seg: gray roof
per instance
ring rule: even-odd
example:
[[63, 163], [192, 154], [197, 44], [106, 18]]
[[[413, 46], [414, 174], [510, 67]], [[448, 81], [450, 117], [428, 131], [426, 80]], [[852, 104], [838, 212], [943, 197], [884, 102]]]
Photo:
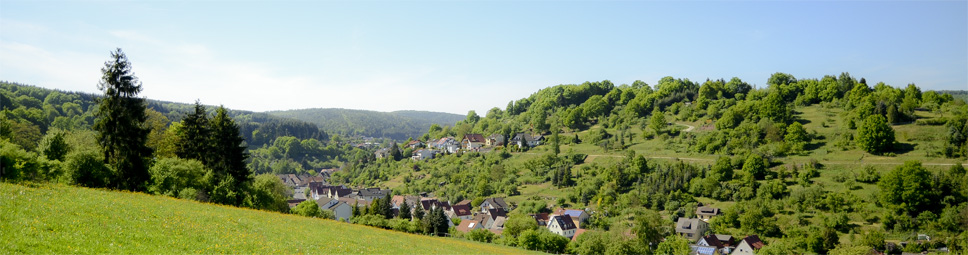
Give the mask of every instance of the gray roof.
[[706, 223], [701, 220], [697, 218], [686, 218], [682, 217], [677, 220], [676, 226], [676, 232], [683, 233], [694, 233], [698, 234], [700, 230], [699, 231], [699, 226]]
[[510, 209], [509, 208], [507, 204], [502, 197], [495, 197], [493, 198], [489, 198], [485, 199], [485, 201], [493, 206], [506, 209]]

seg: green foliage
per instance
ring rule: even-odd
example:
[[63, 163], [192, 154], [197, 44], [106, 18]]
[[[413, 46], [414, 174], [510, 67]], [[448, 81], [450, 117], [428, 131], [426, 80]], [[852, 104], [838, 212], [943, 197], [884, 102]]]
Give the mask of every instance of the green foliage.
[[758, 154], [752, 152], [747, 158], [743, 166], [742, 170], [747, 174], [751, 176], [756, 179], [763, 179], [767, 173], [767, 165], [764, 158]]
[[650, 119], [650, 126], [653, 131], [658, 134], [659, 133], [665, 128], [667, 122], [665, 118], [664, 114], [657, 109], [655, 109], [652, 113]]
[[519, 247], [526, 249], [541, 251], [549, 253], [564, 253], [569, 240], [562, 236], [553, 233], [543, 228], [541, 229], [533, 229], [522, 232], [517, 239]]
[[164, 158], [155, 162], [149, 170], [151, 177], [151, 183], [148, 188], [148, 191], [155, 194], [178, 197], [182, 191], [186, 189], [203, 190], [207, 190], [207, 184], [203, 178], [208, 171], [201, 162], [192, 159], [168, 158]]
[[255, 177], [252, 186], [249, 196], [251, 200], [251, 207], [258, 209], [272, 211], [285, 212], [289, 211], [287, 200], [290, 196], [288, 193], [292, 191], [276, 176], [271, 174], [262, 174]]
[[[267, 112], [271, 115], [305, 121], [317, 125], [320, 129], [347, 137], [361, 136], [389, 138], [400, 141], [419, 137], [434, 124], [443, 124], [452, 125], [457, 122], [468, 119], [463, 115], [446, 113], [419, 111], [378, 112], [374, 111], [342, 109], [302, 109], [298, 110], [276, 111]], [[319, 139], [321, 137], [313, 137]]]
[[67, 154], [70, 150], [70, 146], [66, 142], [65, 137], [65, 133], [62, 131], [56, 130], [51, 130], [43, 137], [38, 147], [38, 151], [51, 160], [55, 160], [64, 161]]
[[786, 134], [783, 139], [791, 146], [793, 150], [798, 152], [804, 150], [805, 143], [809, 141], [807, 132], [799, 122], [794, 122], [787, 127]]
[[888, 124], [883, 116], [879, 115], [871, 115], [866, 118], [861, 126], [857, 130], [856, 140], [859, 147], [865, 151], [874, 154], [880, 154], [891, 150], [895, 142], [895, 138], [894, 129]]
[[859, 244], [869, 249], [871, 248], [875, 249], [879, 251], [885, 251], [885, 236], [884, 231], [876, 230], [870, 230], [865, 233], [860, 240]]
[[534, 219], [526, 215], [518, 214], [514, 214], [509, 217], [505, 224], [502, 234], [508, 236], [517, 238], [521, 234], [527, 231], [532, 230], [538, 229], [538, 226]]
[[299, 203], [297, 206], [291, 209], [291, 213], [294, 214], [309, 217], [315, 217], [322, 218], [323, 216], [320, 208], [315, 200], [310, 199]]
[[666, 236], [666, 240], [658, 245], [654, 253], [657, 254], [677, 254], [675, 255], [684, 254], [690, 254], [689, 240], [686, 239], [678, 235], [672, 235], [667, 237]]
[[144, 99], [137, 97], [142, 88], [140, 83], [133, 74], [130, 63], [122, 50], [118, 49], [111, 53], [111, 58], [101, 70], [103, 75], [98, 87], [104, 94], [98, 101], [98, 109], [95, 113], [96, 119], [94, 130], [98, 132], [98, 140], [104, 154], [104, 160], [117, 172], [116, 179], [112, 180], [110, 186], [121, 189], [136, 191], [146, 190], [150, 176], [148, 172], [148, 161], [152, 153], [151, 149], [145, 145], [149, 131], [144, 125], [147, 118]]
[[469, 231], [465, 237], [469, 240], [480, 242], [489, 243], [493, 241], [495, 237], [495, 234], [488, 230], [484, 229], [476, 229]]
[[68, 183], [86, 187], [104, 187], [109, 185], [115, 174], [113, 170], [107, 165], [103, 161], [100, 153], [92, 150], [83, 150], [81, 151], [73, 151], [66, 156], [65, 167], [65, 178]]
[[880, 198], [883, 204], [893, 207], [912, 215], [918, 212], [934, 209], [936, 199], [933, 187], [931, 181], [931, 175], [918, 161], [908, 161], [882, 177], [878, 184], [881, 191]]

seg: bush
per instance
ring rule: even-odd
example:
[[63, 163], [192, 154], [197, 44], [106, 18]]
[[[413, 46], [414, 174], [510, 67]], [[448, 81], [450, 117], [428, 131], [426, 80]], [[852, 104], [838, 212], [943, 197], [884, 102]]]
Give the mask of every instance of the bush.
[[291, 209], [291, 213], [298, 215], [309, 217], [317, 217], [322, 218], [322, 214], [320, 209], [317, 203], [313, 200], [307, 200], [300, 203], [295, 207]]
[[495, 238], [495, 234], [485, 229], [476, 229], [469, 231], [465, 237], [469, 240], [487, 243], [490, 243]]
[[64, 176], [68, 183], [86, 187], [106, 187], [114, 177], [114, 172], [108, 166], [103, 163], [101, 154], [92, 150], [87, 151], [77, 151], [69, 153], [66, 157], [66, 173]]
[[880, 154], [888, 151], [892, 149], [895, 142], [895, 134], [893, 128], [889, 125], [884, 117], [878, 114], [874, 114], [866, 118], [861, 126], [857, 130], [857, 137], [856, 135], [857, 145], [863, 150], [873, 154]]

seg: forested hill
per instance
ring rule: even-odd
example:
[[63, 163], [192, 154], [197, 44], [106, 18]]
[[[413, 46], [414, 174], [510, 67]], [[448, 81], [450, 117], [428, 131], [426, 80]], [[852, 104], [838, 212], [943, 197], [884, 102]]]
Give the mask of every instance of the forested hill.
[[[94, 122], [93, 111], [96, 107], [95, 99], [101, 95], [78, 92], [69, 92], [3, 81], [0, 85], [0, 106], [5, 112], [5, 132], [17, 132], [14, 140], [26, 148], [33, 148], [45, 132], [52, 127], [63, 130], [90, 129]], [[250, 147], [260, 147], [264, 144], [271, 143], [277, 136], [291, 136], [302, 139], [311, 139], [325, 140], [329, 137], [312, 123], [261, 113], [233, 110], [229, 110], [229, 114], [239, 125], [241, 134]], [[194, 111], [193, 104], [178, 103], [147, 99], [146, 103], [149, 110], [149, 125], [160, 125], [164, 129], [169, 123], [180, 121], [189, 112]], [[214, 111], [216, 107], [209, 106], [209, 111]]]
[[292, 118], [316, 124], [323, 130], [330, 133], [355, 136], [359, 135], [366, 136], [388, 138], [398, 140], [404, 140], [411, 137], [418, 137], [427, 131], [432, 124], [447, 125], [452, 125], [457, 122], [464, 119], [464, 115], [437, 112], [417, 111], [406, 111], [384, 112], [331, 108], [323, 109], [317, 108], [315, 109], [304, 109], [281, 111], [269, 111], [268, 114], [276, 116]]

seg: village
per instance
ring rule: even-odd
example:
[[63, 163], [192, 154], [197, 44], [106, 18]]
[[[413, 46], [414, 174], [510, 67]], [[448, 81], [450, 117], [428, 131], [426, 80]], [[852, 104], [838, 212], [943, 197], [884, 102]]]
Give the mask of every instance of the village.
[[[478, 205], [473, 205], [471, 200], [463, 200], [455, 203], [439, 199], [431, 194], [401, 195], [394, 195], [390, 189], [372, 188], [361, 188], [355, 189], [341, 185], [330, 185], [327, 181], [331, 175], [340, 169], [322, 169], [317, 176], [288, 174], [277, 175], [292, 190], [293, 197], [288, 202], [291, 208], [306, 200], [314, 200], [321, 210], [331, 212], [335, 220], [348, 223], [353, 217], [354, 207], [364, 208], [372, 204], [374, 200], [390, 196], [393, 216], [398, 217], [401, 208], [409, 208], [411, 213], [416, 210], [431, 211], [440, 208], [449, 219], [448, 226], [460, 232], [465, 233], [479, 229], [487, 230], [497, 236], [502, 234], [510, 212], [515, 209], [515, 205], [507, 203], [502, 197], [490, 197], [485, 199]], [[711, 233], [708, 221], [721, 214], [721, 209], [708, 206], [700, 206], [696, 209], [694, 218], [678, 218], [673, 226], [676, 234], [690, 241], [691, 254], [702, 255], [723, 255], [728, 254], [751, 255], [765, 246], [764, 242], [756, 235], [749, 235], [739, 239], [729, 235]], [[432, 159], [443, 155], [461, 152], [488, 152], [496, 147], [508, 145], [520, 150], [525, 150], [540, 145], [545, 138], [541, 135], [533, 135], [525, 133], [519, 133], [506, 142], [505, 137], [499, 133], [485, 137], [480, 134], [467, 134], [460, 140], [448, 137], [426, 142], [414, 139], [403, 146], [413, 150], [410, 160], [419, 161]], [[553, 209], [551, 213], [528, 214], [538, 226], [556, 234], [574, 241], [587, 230], [583, 226], [592, 217], [588, 209], [563, 208], [559, 207]], [[374, 152], [376, 158], [390, 158], [390, 148], [381, 148]]]

